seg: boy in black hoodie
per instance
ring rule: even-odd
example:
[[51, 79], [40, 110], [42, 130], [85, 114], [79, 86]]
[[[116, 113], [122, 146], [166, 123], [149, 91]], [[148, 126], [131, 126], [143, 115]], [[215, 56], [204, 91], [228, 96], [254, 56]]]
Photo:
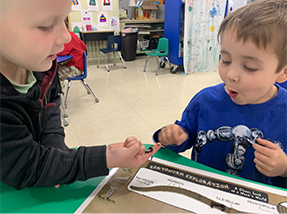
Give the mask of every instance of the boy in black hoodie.
[[153, 152], [145, 153], [145, 147], [134, 137], [127, 138], [125, 142], [113, 144], [107, 146], [81, 147], [77, 150], [68, 148], [64, 142], [64, 131], [61, 125], [59, 105], [60, 105], [58, 77], [56, 73], [56, 54], [64, 50], [64, 44], [71, 40], [64, 21], [70, 11], [71, 5], [71, 0], [30, 0], [26, 1], [18, 0], [0, 0], [0, 91], [1, 95], [0, 106], [0, 125], [1, 139], [0, 144], [1, 182], [18, 189], [26, 187], [43, 187], [71, 183], [77, 180], [86, 180], [93, 177], [107, 175], [111, 167], [134, 167], [143, 163], [161, 147], [159, 143], [154, 146]]

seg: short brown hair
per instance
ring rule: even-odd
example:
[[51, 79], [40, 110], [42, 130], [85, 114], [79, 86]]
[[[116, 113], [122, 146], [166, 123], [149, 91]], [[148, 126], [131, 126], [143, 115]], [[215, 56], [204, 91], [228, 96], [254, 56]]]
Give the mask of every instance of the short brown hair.
[[255, 1], [236, 10], [227, 16], [223, 21], [220, 26], [218, 34], [218, 42], [224, 32], [231, 29], [236, 31], [238, 41], [239, 40], [243, 39], [243, 42], [250, 40], [255, 43], [258, 48], [262, 48], [266, 49], [267, 45], [272, 45], [279, 62], [276, 72], [278, 72], [283, 69], [284, 66], [287, 65], [287, 0], [255, 0]]

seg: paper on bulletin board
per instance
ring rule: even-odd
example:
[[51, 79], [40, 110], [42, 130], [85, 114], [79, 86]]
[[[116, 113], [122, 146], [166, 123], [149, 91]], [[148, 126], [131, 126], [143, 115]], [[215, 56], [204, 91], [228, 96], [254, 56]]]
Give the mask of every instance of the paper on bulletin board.
[[160, 213], [183, 213], [187, 212], [204, 213], [273, 213], [287, 213], [287, 196], [285, 190], [277, 189], [267, 185], [262, 185], [239, 179], [173, 163], [159, 159], [155, 158], [136, 168], [131, 168], [113, 169], [109, 174], [78, 209], [75, 213]]
[[119, 17], [110, 17], [109, 20], [109, 28], [114, 31], [120, 31], [120, 26]]
[[105, 11], [113, 11], [113, 9], [112, 0], [99, 0], [102, 1], [102, 10]]
[[81, 22], [71, 22], [71, 26], [72, 32], [73, 32], [79, 36], [79, 32], [82, 31], [83, 27], [83, 23]]
[[81, 19], [84, 24], [92, 24], [93, 21], [92, 16], [92, 12], [90, 11], [85, 10], [81, 10]]
[[98, 0], [85, 0], [87, 1], [87, 5], [88, 11], [99, 11], [99, 5]]
[[107, 27], [109, 26], [108, 19], [108, 13], [106, 12], [98, 12], [97, 14], [97, 18], [98, 26], [101, 27]]
[[81, 9], [81, 4], [80, 0], [71, 0], [72, 2], [71, 10], [74, 11], [80, 11]]

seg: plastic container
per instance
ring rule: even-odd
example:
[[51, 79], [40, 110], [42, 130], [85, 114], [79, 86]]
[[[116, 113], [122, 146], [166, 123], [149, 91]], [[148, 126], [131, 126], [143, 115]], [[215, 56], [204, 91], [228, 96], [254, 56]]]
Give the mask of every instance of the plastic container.
[[149, 40], [146, 40], [146, 39], [142, 41], [139, 41], [140, 49], [142, 50], [146, 50], [149, 46]]
[[90, 24], [86, 25], [86, 29], [87, 31], [91, 31], [92, 30], [92, 26], [93, 25]]
[[138, 32], [131, 32], [123, 31], [119, 34], [121, 34], [122, 48], [122, 54], [125, 61], [130, 61], [135, 60], [136, 56], [137, 46], [137, 42]]

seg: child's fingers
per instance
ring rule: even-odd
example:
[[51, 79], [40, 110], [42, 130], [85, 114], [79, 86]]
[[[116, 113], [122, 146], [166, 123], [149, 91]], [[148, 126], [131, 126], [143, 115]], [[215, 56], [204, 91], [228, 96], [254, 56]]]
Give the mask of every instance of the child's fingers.
[[143, 145], [142, 144], [138, 153], [140, 155], [141, 155], [145, 153], [145, 146]]
[[173, 136], [174, 140], [176, 143], [176, 145], [181, 145], [186, 139], [187, 134], [185, 132], [181, 127], [177, 126], [175, 126], [175, 128], [173, 130]]
[[275, 144], [267, 140], [263, 139], [257, 139], [257, 140], [259, 144], [256, 144], [256, 143], [252, 145], [255, 150], [259, 153], [266, 156], [270, 156], [272, 151], [277, 150], [279, 147]]
[[159, 141], [165, 145], [169, 145], [172, 144], [171, 136], [170, 131], [171, 130], [165, 127], [160, 131], [158, 138]]
[[157, 142], [159, 143], [156, 143], [153, 147], [149, 147], [149, 148], [146, 152], [145, 150], [145, 154], [149, 157], [148, 158], [154, 155], [161, 147], [162, 146], [161, 143]]
[[[133, 158], [132, 163], [131, 161], [130, 167], [133, 167], [138, 166], [144, 163], [145, 162], [158, 151], [161, 147], [161, 143], [159, 143], [155, 144], [152, 148], [151, 146], [147, 151], [148, 152], [143, 152], [142, 154], [134, 153], [135, 155]], [[135, 145], [137, 144], [135, 144], [130, 148], [128, 149], [132, 149], [132, 147], [136, 147]]]
[[162, 129], [159, 134], [158, 140], [164, 145], [172, 145], [176, 144], [179, 145], [183, 143], [187, 138], [187, 134], [185, 132], [180, 126], [176, 124], [171, 124], [173, 125], [168, 125], [163, 128]]
[[258, 138], [257, 140], [260, 145], [267, 147], [271, 149], [276, 149], [278, 146], [275, 144], [267, 140]]
[[[136, 145], [138, 148], [137, 154], [141, 154], [140, 155], [144, 153], [145, 151], [145, 146], [141, 144], [143, 143], [139, 142], [141, 141], [135, 140], [131, 142], [130, 142], [125, 146], [123, 147], [129, 148], [133, 146], [134, 144], [138, 144]], [[139, 148], [138, 146], [139, 144]]]
[[255, 166], [258, 171], [263, 174], [264, 173], [264, 169], [260, 166], [256, 164]]
[[169, 127], [167, 131], [167, 137], [166, 141], [170, 142], [169, 143], [169, 145], [178, 144], [182, 143], [181, 142], [180, 135], [181, 130], [180, 130], [181, 128], [177, 125], [173, 125], [169, 126]]
[[124, 147], [129, 148], [136, 142], [138, 141], [136, 140], [134, 141], [132, 141], [127, 143], [125, 142], [123, 146]]
[[[59, 188], [60, 186], [60, 184], [54, 186], [55, 188]], [[67, 184], [61, 184], [65, 186]]]
[[126, 147], [131, 152], [129, 153], [135, 155], [140, 153], [142, 153], [140, 154], [144, 153], [145, 148], [141, 143], [140, 141], [136, 140], [137, 141], [133, 141], [129, 143]]
[[258, 165], [262, 165], [267, 163], [269, 159], [269, 156], [264, 153], [258, 152], [259, 151], [255, 151], [254, 154], [255, 159], [254, 157], [254, 163]]
[[179, 137], [178, 135], [176, 142], [177, 140], [177, 144], [178, 146], [181, 145], [185, 140], [186, 142], [187, 136], [187, 134], [186, 133], [182, 133]]
[[124, 143], [124, 147], [128, 147], [127, 146], [129, 143], [137, 140], [137, 138], [133, 136], [131, 136], [127, 138]]

